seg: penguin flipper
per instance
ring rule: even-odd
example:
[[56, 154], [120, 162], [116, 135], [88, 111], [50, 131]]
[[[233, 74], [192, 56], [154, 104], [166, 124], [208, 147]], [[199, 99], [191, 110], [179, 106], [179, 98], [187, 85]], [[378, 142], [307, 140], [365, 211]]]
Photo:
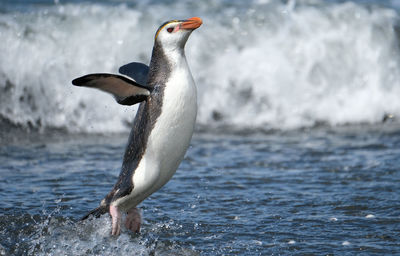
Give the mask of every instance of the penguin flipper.
[[143, 85], [147, 84], [147, 80], [149, 71], [149, 66], [143, 63], [136, 62], [132, 62], [125, 65], [124, 65], [119, 68], [119, 73], [123, 74], [130, 77], [139, 83]]
[[151, 89], [149, 87], [142, 85], [138, 83], [134, 80], [127, 76], [104, 73], [97, 73], [93, 74], [90, 74], [77, 78], [72, 81], [72, 85], [81, 86], [96, 88], [109, 93], [113, 94], [116, 100], [119, 104], [126, 105], [132, 105], [140, 102], [145, 100], [150, 94]]

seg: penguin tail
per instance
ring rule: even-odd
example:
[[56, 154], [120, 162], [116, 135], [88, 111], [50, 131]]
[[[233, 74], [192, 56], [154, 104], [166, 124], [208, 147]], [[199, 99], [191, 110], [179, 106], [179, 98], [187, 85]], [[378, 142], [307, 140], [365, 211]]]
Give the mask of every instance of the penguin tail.
[[81, 220], [84, 220], [90, 217], [91, 216], [95, 216], [93, 217], [98, 218], [102, 216], [100, 215], [106, 214], [108, 212], [109, 206], [105, 205], [100, 205], [100, 206], [94, 209], [87, 214], [83, 217], [82, 216]]

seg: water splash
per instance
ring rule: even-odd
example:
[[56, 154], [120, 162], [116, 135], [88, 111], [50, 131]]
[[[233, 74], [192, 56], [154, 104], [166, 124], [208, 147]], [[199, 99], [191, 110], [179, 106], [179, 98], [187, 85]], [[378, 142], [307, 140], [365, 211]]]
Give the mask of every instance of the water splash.
[[53, 216], [51, 217], [43, 217], [33, 225], [34, 230], [29, 240], [25, 240], [27, 248], [25, 252], [29, 255], [53, 255], [57, 254], [68, 255], [199, 255], [195, 250], [183, 247], [174, 241], [167, 241], [159, 238], [157, 233], [168, 232], [172, 232], [177, 227], [171, 226], [171, 223], [145, 224], [144, 231], [141, 235], [134, 234], [126, 230], [118, 237], [111, 237], [111, 221], [109, 217], [105, 215], [98, 219], [91, 219], [84, 221], [76, 221], [66, 218]]

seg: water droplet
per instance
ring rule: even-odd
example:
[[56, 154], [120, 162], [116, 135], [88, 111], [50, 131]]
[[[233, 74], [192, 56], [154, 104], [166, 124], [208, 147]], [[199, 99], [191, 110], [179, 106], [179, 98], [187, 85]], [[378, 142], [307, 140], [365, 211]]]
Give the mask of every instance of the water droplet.
[[256, 245], [260, 245], [261, 246], [263, 244], [262, 241], [254, 240], [253, 241]]

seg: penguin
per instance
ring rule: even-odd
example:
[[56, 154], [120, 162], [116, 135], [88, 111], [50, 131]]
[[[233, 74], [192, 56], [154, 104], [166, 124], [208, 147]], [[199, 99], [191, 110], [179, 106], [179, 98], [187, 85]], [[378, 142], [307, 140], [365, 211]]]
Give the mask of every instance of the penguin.
[[105, 197], [97, 208], [89, 212], [82, 220], [92, 216], [99, 217], [108, 212], [112, 220], [111, 235], [118, 236], [121, 232], [122, 218], [126, 212], [125, 227], [134, 232], [140, 232], [141, 218], [136, 206], [167, 183], [176, 171], [184, 156], [186, 151], [189, 146], [194, 129], [197, 112], [197, 96], [196, 87], [185, 56], [184, 47], [191, 33], [202, 25], [202, 21], [198, 16], [184, 20], [175, 20], [167, 21], [158, 28], [155, 35], [150, 65], [135, 62], [122, 66], [119, 70], [120, 74], [97, 73], [86, 75], [72, 80], [72, 85], [96, 88], [112, 94], [119, 104], [126, 105], [140, 104], [134, 120], [127, 144], [119, 177], [112, 189]]

